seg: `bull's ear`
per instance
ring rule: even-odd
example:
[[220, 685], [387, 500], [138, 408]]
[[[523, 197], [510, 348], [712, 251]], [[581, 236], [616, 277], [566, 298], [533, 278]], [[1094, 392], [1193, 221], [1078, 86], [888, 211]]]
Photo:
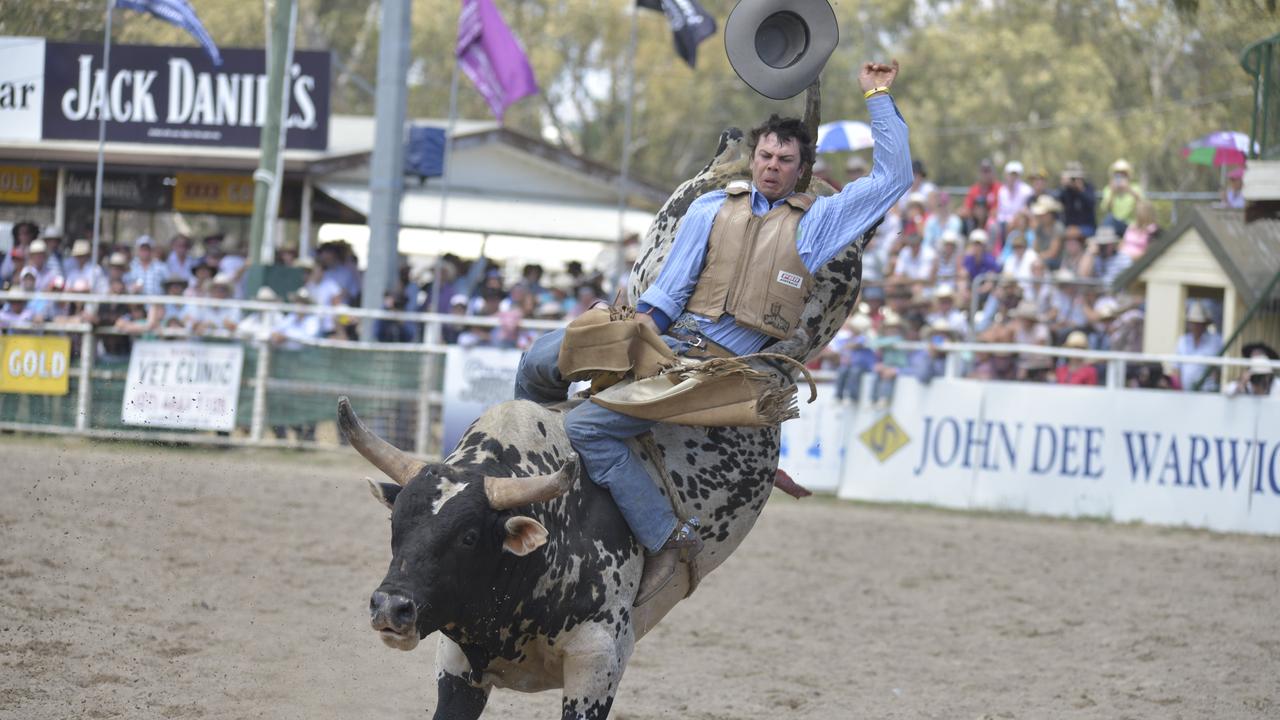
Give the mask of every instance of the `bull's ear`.
[[503, 544], [505, 550], [519, 556], [524, 556], [536, 550], [546, 543], [548, 538], [548, 532], [542, 524], [532, 518], [525, 516], [514, 516], [507, 520], [505, 524], [506, 535]]
[[366, 477], [365, 479], [369, 486], [371, 494], [381, 503], [388, 508], [392, 508], [398, 493], [402, 490], [402, 486], [392, 483], [380, 483]]

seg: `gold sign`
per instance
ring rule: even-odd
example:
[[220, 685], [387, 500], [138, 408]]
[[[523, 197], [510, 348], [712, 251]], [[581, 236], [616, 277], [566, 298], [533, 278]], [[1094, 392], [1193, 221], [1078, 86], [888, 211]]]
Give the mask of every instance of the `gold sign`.
[[66, 395], [69, 391], [69, 379], [71, 345], [69, 337], [51, 337], [8, 335], [0, 339], [0, 392], [43, 395]]
[[173, 197], [174, 210], [225, 215], [241, 215], [252, 215], [255, 189], [252, 175], [232, 175], [177, 173]]
[[38, 202], [39, 192], [39, 169], [16, 166], [0, 165], [0, 202], [15, 204], [34, 204]]
[[910, 438], [890, 414], [887, 414], [860, 435], [860, 439], [880, 462], [884, 462], [909, 442]]

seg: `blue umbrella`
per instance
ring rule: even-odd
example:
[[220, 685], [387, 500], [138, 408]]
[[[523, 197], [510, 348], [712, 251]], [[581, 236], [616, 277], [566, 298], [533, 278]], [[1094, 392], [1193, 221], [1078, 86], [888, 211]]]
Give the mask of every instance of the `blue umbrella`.
[[870, 126], [860, 121], [836, 121], [820, 125], [818, 129], [817, 152], [821, 153], [859, 150], [872, 147], [874, 143]]

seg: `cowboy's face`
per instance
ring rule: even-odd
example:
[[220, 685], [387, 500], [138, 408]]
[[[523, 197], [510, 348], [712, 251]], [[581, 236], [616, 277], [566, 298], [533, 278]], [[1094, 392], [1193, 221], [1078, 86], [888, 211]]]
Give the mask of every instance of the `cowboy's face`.
[[771, 202], [787, 197], [793, 193], [803, 168], [800, 158], [800, 149], [797, 140], [793, 138], [784, 142], [779, 141], [776, 134], [770, 133], [759, 138], [752, 159], [752, 179], [757, 189]]

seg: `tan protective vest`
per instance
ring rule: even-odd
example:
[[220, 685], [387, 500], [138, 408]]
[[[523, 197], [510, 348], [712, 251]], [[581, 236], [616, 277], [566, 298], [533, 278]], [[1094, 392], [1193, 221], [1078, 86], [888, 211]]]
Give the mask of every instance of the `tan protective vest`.
[[794, 194], [764, 216], [756, 217], [751, 210], [750, 185], [738, 180], [726, 188], [728, 197], [716, 217], [709, 238], [704, 268], [684, 310], [716, 320], [726, 313], [733, 315], [738, 324], [776, 338], [786, 338], [797, 325], [813, 285], [813, 277], [801, 260], [796, 245], [799, 221], [815, 200], [815, 195]]

